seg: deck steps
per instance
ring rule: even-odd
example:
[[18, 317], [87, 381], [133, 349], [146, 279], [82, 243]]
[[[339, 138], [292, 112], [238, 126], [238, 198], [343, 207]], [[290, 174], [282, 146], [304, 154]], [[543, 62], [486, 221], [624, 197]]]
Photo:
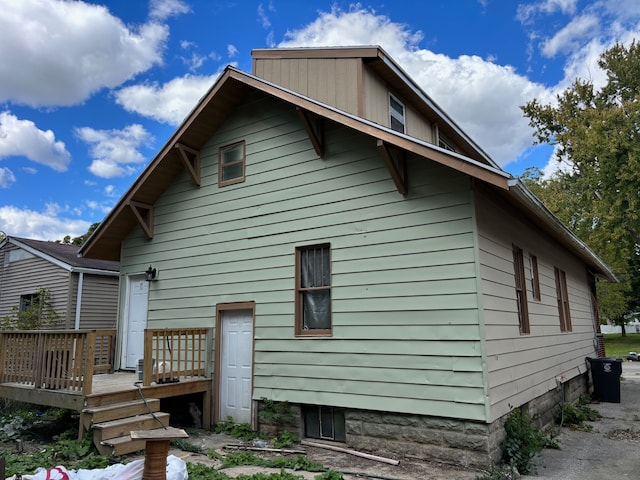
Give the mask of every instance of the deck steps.
[[169, 413], [160, 412], [160, 399], [152, 399], [142, 400], [134, 400], [92, 407], [87, 407], [81, 412], [82, 424], [85, 429], [93, 431], [93, 442], [101, 455], [118, 456], [145, 449], [145, 442], [141, 440], [131, 440], [130, 431], [143, 430], [155, 430], [169, 425]]
[[137, 400], [126, 402], [117, 403], [96, 407], [88, 407], [83, 410], [84, 427], [88, 430], [95, 424], [148, 413], [152, 412], [156, 412], [160, 410], [160, 399], [146, 399], [146, 404], [144, 400]]
[[132, 440], [129, 435], [131, 431], [140, 430], [155, 430], [169, 425], [169, 413], [158, 412], [153, 415], [149, 414], [138, 415], [130, 417], [99, 423], [93, 425], [94, 437], [94, 443], [102, 455], [107, 455], [116, 456], [144, 449], [144, 442], [136, 441]]

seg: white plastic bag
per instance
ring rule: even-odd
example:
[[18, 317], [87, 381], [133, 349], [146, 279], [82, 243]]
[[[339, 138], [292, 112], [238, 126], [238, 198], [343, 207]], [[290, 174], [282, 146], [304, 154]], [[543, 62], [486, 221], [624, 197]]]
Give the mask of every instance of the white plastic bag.
[[[49, 469], [39, 468], [34, 475], [22, 475], [23, 480], [109, 480], [113, 479], [124, 480], [141, 480], [144, 468], [144, 459], [139, 459], [126, 464], [115, 464], [103, 469], [99, 469], [87, 470], [81, 469], [77, 471], [71, 470], [67, 470], [65, 467], [59, 466]], [[167, 480], [188, 480], [188, 475], [185, 462], [181, 459], [173, 455], [169, 455], [167, 459], [166, 476]]]

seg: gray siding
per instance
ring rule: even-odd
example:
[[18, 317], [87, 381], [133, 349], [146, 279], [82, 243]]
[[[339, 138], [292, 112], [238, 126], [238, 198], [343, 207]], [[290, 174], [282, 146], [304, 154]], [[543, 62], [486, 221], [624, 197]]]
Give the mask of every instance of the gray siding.
[[[491, 419], [496, 419], [509, 412], [511, 406], [518, 406], [558, 386], [557, 378], [563, 377], [567, 380], [585, 371], [585, 356], [595, 356], [594, 344], [595, 330], [585, 265], [568, 253], [557, 243], [529, 224], [526, 219], [492, 199], [484, 191], [478, 190], [476, 196], [484, 315], [491, 408]], [[530, 334], [520, 335], [516, 299], [512, 247], [513, 243], [523, 249], [525, 260], [525, 272], [530, 328]], [[561, 332], [557, 305], [554, 266], [566, 271], [573, 332]], [[541, 301], [534, 300], [532, 292], [530, 255], [535, 255], [538, 261]]]
[[0, 317], [10, 315], [12, 306], [19, 307], [21, 295], [36, 293], [39, 288], [45, 287], [50, 291], [52, 307], [59, 316], [58, 328], [66, 328], [70, 313], [68, 301], [69, 285], [69, 273], [64, 269], [41, 258], [27, 255], [31, 257], [9, 262], [8, 252], [19, 248], [7, 243], [3, 249], [0, 276]]
[[[236, 110], [202, 150], [202, 186], [195, 189], [185, 174], [177, 179], [156, 204], [154, 240], [148, 242], [137, 228], [130, 233], [122, 248], [122, 274], [140, 273], [151, 263], [159, 269], [159, 279], [150, 285], [148, 326], [214, 326], [216, 303], [256, 301], [255, 330], [254, 399], [264, 397], [295, 402], [485, 420], [485, 396], [478, 308], [474, 228], [469, 178], [424, 160], [409, 159], [410, 193], [405, 197], [398, 194], [372, 139], [327, 123], [325, 159], [317, 158], [293, 108], [257, 94]], [[296, 246], [330, 242], [332, 248], [333, 336], [328, 338], [294, 338], [294, 250]], [[247, 181], [223, 188], [217, 188], [217, 148], [241, 140], [247, 141]]]
[[80, 329], [110, 329], [116, 327], [116, 323], [118, 303], [118, 284], [119, 280], [117, 276], [106, 276], [90, 274], [84, 274], [80, 323]]

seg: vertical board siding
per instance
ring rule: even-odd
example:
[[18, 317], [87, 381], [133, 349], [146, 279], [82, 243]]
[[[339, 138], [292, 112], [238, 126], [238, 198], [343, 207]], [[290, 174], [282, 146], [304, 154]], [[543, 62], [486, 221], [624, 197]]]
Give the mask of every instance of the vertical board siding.
[[[155, 204], [155, 229], [153, 241], [147, 241], [136, 227], [122, 247], [122, 274], [141, 272], [151, 263], [160, 270], [158, 280], [150, 284], [148, 326], [153, 327], [214, 327], [216, 306], [220, 303], [255, 301], [255, 335], [254, 400], [264, 397], [295, 402], [486, 420], [475, 260], [475, 240], [469, 178], [422, 159], [409, 158], [409, 195], [399, 195], [372, 138], [326, 123], [326, 157], [317, 158], [293, 107], [256, 94], [235, 110], [202, 150], [202, 187], [196, 188], [182, 174]], [[295, 338], [294, 334], [294, 247], [327, 242], [332, 246], [332, 337]], [[219, 146], [245, 139], [247, 155], [246, 182], [217, 188], [217, 155]]]
[[[507, 413], [511, 407], [520, 405], [558, 386], [555, 378], [562, 376], [569, 379], [585, 371], [585, 357], [595, 355], [593, 343], [595, 332], [585, 265], [567, 252], [556, 242], [533, 227], [523, 218], [504, 206], [492, 200], [486, 192], [478, 189], [476, 193], [476, 208], [478, 224], [483, 306], [485, 323], [486, 348], [492, 421]], [[523, 249], [530, 328], [530, 334], [519, 334], [512, 249], [513, 244]], [[566, 271], [573, 328], [572, 332], [561, 332], [556, 297], [554, 265]], [[541, 301], [533, 299], [530, 255], [535, 255], [538, 261]]]

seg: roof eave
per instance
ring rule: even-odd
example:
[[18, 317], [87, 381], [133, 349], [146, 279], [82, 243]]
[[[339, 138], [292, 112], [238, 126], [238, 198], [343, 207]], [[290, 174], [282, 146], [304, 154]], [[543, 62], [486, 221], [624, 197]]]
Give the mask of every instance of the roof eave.
[[559, 239], [573, 250], [576, 254], [599, 274], [612, 282], [617, 283], [618, 280], [613, 272], [603, 260], [599, 257], [581, 240], [574, 234], [532, 193], [525, 187], [519, 179], [514, 178], [509, 181], [509, 193], [515, 197], [522, 204], [528, 206], [529, 213], [535, 215], [547, 225]]

